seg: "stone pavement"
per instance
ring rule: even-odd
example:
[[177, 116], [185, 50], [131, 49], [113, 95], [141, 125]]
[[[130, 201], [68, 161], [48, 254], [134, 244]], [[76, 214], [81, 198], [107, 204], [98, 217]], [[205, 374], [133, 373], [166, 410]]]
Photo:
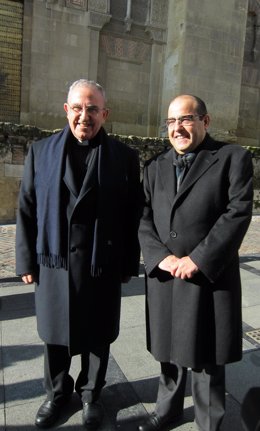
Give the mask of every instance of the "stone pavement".
[[[37, 334], [35, 318], [33, 286], [23, 285], [14, 273], [14, 247], [15, 225], [0, 225], [0, 390], [0, 431], [29, 431], [37, 429], [34, 425], [35, 414], [40, 404], [45, 398], [42, 385], [43, 365], [43, 345]], [[132, 279], [129, 284], [123, 286], [122, 297], [122, 311], [120, 337], [112, 344], [106, 385], [102, 394], [102, 401], [105, 411], [105, 421], [99, 431], [134, 431], [141, 418], [153, 410], [157, 392], [159, 365], [146, 350], [145, 341], [145, 327], [144, 276], [142, 272], [140, 277]], [[243, 323], [244, 327], [243, 342], [244, 354], [241, 362], [228, 365], [226, 390], [227, 413], [220, 431], [243, 431], [240, 414], [241, 404], [248, 389], [254, 386], [260, 386], [260, 222], [260, 216], [254, 216], [251, 224], [240, 250], [240, 260], [243, 296]], [[81, 408], [79, 400], [75, 394], [56, 427], [67, 431], [82, 430], [81, 419]], [[190, 379], [188, 379], [186, 390], [184, 419], [169, 430], [186, 431], [196, 431], [190, 385]], [[73, 357], [71, 373], [75, 378], [79, 369], [79, 357]]]

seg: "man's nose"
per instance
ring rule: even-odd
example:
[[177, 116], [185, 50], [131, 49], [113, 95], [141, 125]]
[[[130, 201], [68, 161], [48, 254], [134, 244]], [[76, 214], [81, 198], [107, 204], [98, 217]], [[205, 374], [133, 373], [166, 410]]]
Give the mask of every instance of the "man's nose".
[[172, 125], [174, 126], [172, 126], [175, 131], [183, 128], [183, 126], [180, 120], [178, 119], [176, 119], [175, 123]]
[[82, 107], [82, 109], [80, 115], [81, 118], [87, 118], [89, 117], [89, 113], [87, 107]]

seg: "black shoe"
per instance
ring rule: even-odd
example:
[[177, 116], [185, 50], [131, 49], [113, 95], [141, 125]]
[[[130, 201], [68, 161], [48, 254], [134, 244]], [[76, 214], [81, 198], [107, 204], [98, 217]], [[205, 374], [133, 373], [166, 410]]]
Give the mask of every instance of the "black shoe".
[[94, 403], [84, 403], [83, 406], [82, 418], [83, 426], [88, 429], [96, 429], [101, 425], [104, 415], [102, 407], [98, 404], [93, 402]]
[[182, 417], [182, 414], [178, 415], [175, 416], [170, 419], [167, 419], [159, 417], [156, 413], [152, 413], [147, 420], [143, 424], [139, 425], [138, 430], [141, 431], [158, 431], [163, 430], [169, 425], [179, 421]]
[[60, 414], [61, 409], [62, 405], [58, 405], [56, 404], [52, 401], [45, 400], [43, 404], [40, 407], [36, 415], [35, 421], [35, 425], [40, 428], [47, 428], [52, 426], [57, 420]]
[[162, 424], [160, 419], [154, 412], [143, 424], [139, 425], [138, 430], [141, 431], [156, 431], [161, 429], [161, 426]]

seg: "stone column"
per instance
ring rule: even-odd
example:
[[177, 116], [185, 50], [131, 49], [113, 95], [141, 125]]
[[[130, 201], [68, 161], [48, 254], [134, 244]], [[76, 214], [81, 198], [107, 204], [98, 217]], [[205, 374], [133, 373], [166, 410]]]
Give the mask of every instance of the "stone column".
[[211, 129], [220, 134], [224, 138], [233, 136], [238, 124], [243, 59], [248, 1], [242, 0], [236, 0], [229, 2], [222, 0], [215, 2], [203, 2], [203, 8], [201, 8], [201, 0], [183, 0], [179, 2], [169, 1], [168, 20], [168, 34], [166, 58], [164, 74], [164, 87], [163, 91], [164, 111], [162, 115], [166, 113], [170, 100], [179, 93], [191, 93], [199, 96], [205, 101], [212, 116]]
[[[150, 35], [152, 42], [151, 64], [150, 73], [149, 98], [148, 103], [148, 113], [147, 136], [160, 136], [161, 132], [160, 121], [160, 115], [162, 99], [162, 85], [164, 57], [164, 46], [166, 42], [166, 36], [165, 17], [167, 13], [167, 5], [168, 1], [164, 0], [150, 0], [149, 5], [146, 26], [146, 30]], [[157, 126], [155, 126], [159, 124], [159, 130]]]

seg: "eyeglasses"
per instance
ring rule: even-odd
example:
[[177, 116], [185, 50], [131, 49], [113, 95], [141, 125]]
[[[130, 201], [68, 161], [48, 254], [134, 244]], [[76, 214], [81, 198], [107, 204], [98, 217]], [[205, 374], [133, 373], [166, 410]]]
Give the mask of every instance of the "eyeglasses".
[[199, 114], [201, 115], [195, 114], [197, 115], [187, 115], [181, 116], [177, 118], [169, 118], [165, 120], [165, 123], [168, 128], [171, 128], [175, 126], [176, 122], [179, 122], [181, 125], [186, 126], [192, 125], [196, 118], [199, 118], [199, 120], [202, 120], [206, 114]]
[[69, 107], [74, 113], [82, 115], [81, 114], [83, 113], [84, 109], [89, 115], [96, 116], [102, 111], [106, 111], [106, 108], [99, 108], [98, 106], [94, 105], [83, 106], [79, 105], [75, 105], [71, 106], [68, 104]]

